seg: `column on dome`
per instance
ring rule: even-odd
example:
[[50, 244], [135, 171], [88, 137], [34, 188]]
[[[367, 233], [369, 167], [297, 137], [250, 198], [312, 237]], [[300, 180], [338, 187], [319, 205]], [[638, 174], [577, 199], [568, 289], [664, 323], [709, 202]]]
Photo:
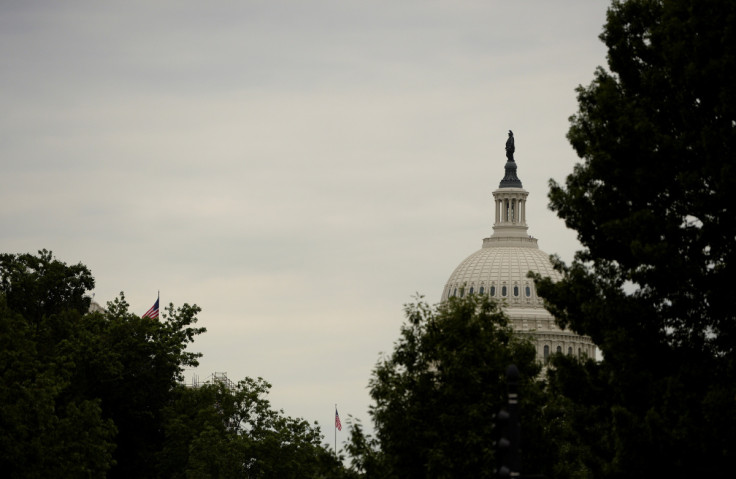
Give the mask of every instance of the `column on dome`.
[[523, 223], [523, 200], [521, 197], [518, 201], [518, 221], [519, 223]]
[[524, 200], [520, 198], [517, 200], [516, 200], [518, 211], [518, 219], [517, 223], [521, 223], [525, 222], [521, 219], [522, 217], [522, 212], [523, 210], [521, 205], [522, 205]]
[[524, 214], [524, 224], [526, 224], [526, 198], [524, 198], [524, 210], [523, 208]]

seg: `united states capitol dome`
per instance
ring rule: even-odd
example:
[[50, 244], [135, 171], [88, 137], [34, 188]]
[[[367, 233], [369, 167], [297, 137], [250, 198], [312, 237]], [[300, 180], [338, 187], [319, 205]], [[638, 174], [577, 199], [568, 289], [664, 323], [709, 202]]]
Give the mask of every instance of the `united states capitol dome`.
[[488, 241], [484, 242], [483, 248], [463, 260], [450, 276], [442, 299], [464, 293], [461, 289], [464, 288], [468, 294], [488, 294], [492, 297], [505, 298], [510, 305], [542, 306], [542, 300], [536, 295], [533, 281], [526, 277], [529, 270], [555, 280], [560, 280], [560, 274], [553, 269], [548, 255], [536, 247], [509, 246], [501, 247]]
[[537, 295], [534, 283], [527, 275], [531, 271], [558, 281], [562, 275], [554, 270], [548, 254], [539, 249], [537, 239], [529, 235], [526, 220], [526, 205], [528, 194], [517, 175], [517, 167], [514, 157], [514, 142], [513, 133], [509, 131], [509, 139], [506, 144], [507, 158], [504, 176], [497, 190], [493, 192], [494, 223], [492, 236], [483, 239], [482, 248], [464, 259], [451, 274], [442, 293], [442, 302], [453, 296], [461, 297], [467, 294], [484, 294], [501, 302], [513, 328], [519, 333], [530, 337], [536, 345], [538, 360], [546, 362], [553, 352], [581, 356], [595, 357], [595, 347], [589, 337], [578, 335], [571, 331], [559, 328], [550, 313], [544, 308], [542, 299]]

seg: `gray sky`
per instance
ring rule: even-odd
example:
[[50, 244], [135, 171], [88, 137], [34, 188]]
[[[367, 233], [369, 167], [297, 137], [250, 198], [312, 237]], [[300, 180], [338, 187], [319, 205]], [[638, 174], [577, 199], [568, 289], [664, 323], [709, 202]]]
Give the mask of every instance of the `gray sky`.
[[367, 383], [380, 352], [390, 353], [403, 319], [402, 307], [417, 291], [437, 303], [448, 275], [492, 233], [492, 194], [502, 177], [507, 130], [515, 131], [518, 174], [530, 195], [527, 213], [530, 234], [539, 238], [542, 250], [571, 260], [577, 238], [547, 207], [548, 179], [564, 180], [578, 158], [565, 139], [569, 116], [576, 112], [575, 86], [590, 83], [596, 66], [605, 64], [605, 46], [598, 40], [608, 2], [599, 0], [477, 1], [242, 0], [238, 1], [1, 2], [0, 9], [0, 252], [18, 253], [47, 248], [66, 263], [86, 263], [97, 279], [96, 300], [104, 304], [123, 290], [134, 312], [145, 313], [161, 290], [162, 304], [196, 303], [203, 308], [199, 324], [208, 329], [193, 348], [204, 353], [197, 375], [226, 371], [231, 379], [262, 376], [273, 384], [270, 400], [289, 415], [320, 422], [327, 443], [333, 444], [333, 409], [336, 402], [344, 425], [349, 413], [369, 424]]

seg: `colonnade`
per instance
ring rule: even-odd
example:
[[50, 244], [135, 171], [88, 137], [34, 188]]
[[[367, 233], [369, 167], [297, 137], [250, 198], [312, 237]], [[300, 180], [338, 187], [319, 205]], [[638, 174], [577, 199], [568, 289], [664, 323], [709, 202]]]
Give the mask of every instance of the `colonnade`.
[[526, 225], [526, 215], [525, 210], [527, 194], [521, 193], [510, 195], [495, 195], [495, 225], [506, 223]]

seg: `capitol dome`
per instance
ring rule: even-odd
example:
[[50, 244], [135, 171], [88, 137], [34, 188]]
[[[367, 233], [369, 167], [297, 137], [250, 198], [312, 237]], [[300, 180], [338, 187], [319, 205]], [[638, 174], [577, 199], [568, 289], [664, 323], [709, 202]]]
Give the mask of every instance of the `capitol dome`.
[[542, 300], [536, 295], [533, 281], [526, 276], [531, 271], [556, 280], [560, 279], [560, 273], [554, 270], [547, 254], [538, 249], [534, 242], [534, 248], [513, 246], [499, 247], [485, 240], [483, 248], [469, 256], [457, 267], [448, 280], [442, 299], [463, 294], [462, 287], [469, 293], [488, 294], [492, 297], [505, 298], [509, 305], [523, 305], [527, 307], [542, 307]]
[[467, 294], [483, 294], [501, 302], [514, 330], [531, 338], [536, 345], [538, 360], [546, 362], [552, 353], [562, 353], [595, 358], [595, 347], [589, 337], [577, 335], [573, 332], [559, 328], [551, 314], [544, 308], [543, 301], [537, 294], [533, 280], [526, 276], [530, 271], [555, 280], [561, 279], [561, 274], [554, 270], [548, 254], [539, 249], [536, 238], [529, 235], [526, 220], [526, 204], [528, 192], [524, 190], [516, 172], [517, 166], [513, 157], [513, 135], [510, 131], [511, 152], [507, 141], [507, 161], [505, 167], [505, 174], [497, 190], [493, 192], [495, 216], [492, 236], [483, 239], [482, 248], [469, 256], [458, 265], [448, 279], [442, 294], [442, 302], [453, 296], [461, 297]]

